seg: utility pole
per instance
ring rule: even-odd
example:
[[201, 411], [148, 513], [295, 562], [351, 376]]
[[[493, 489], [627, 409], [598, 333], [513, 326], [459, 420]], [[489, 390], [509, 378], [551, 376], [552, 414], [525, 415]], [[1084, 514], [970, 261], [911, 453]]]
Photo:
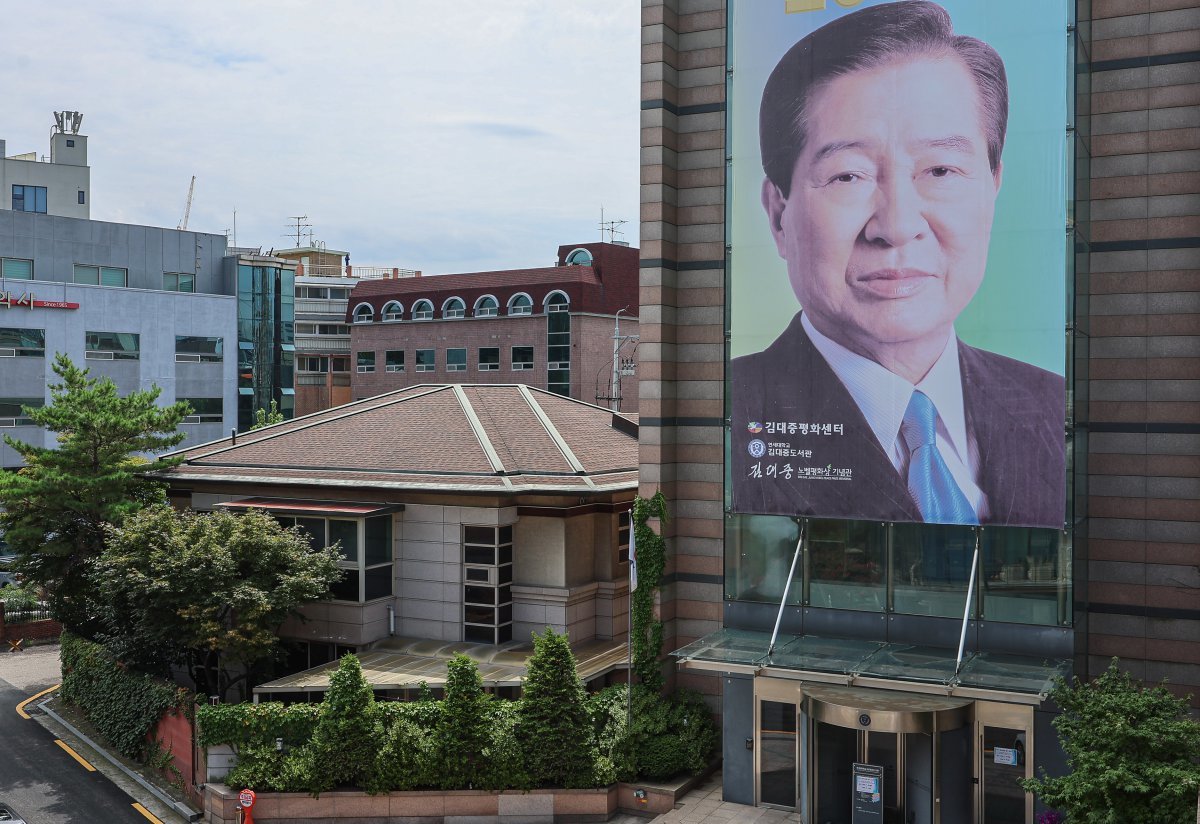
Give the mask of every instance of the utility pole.
[[621, 375], [619, 354], [621, 346], [628, 340], [638, 339], [639, 336], [621, 336], [619, 321], [621, 313], [626, 311], [629, 307], [624, 307], [617, 311], [614, 320], [613, 351], [613, 358], [609, 400], [611, 411], [619, 413], [622, 399], [620, 379]]

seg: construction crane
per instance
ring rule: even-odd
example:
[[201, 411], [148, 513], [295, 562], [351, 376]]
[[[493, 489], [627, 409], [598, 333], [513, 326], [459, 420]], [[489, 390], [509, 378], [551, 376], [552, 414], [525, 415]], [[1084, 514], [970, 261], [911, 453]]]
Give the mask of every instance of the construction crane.
[[181, 222], [177, 225], [177, 229], [182, 230], [187, 230], [192, 202], [196, 177], [193, 175], [190, 182], [184, 214]]

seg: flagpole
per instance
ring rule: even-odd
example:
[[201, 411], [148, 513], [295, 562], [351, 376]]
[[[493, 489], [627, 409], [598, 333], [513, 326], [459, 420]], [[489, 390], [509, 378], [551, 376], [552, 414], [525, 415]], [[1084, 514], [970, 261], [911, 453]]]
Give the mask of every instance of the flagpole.
[[636, 529], [634, 513], [632, 506], [629, 515], [629, 583], [628, 606], [627, 657], [627, 735], [632, 725], [632, 699], [633, 677], [632, 644], [633, 627], [632, 610], [634, 593], [637, 587], [636, 548]]

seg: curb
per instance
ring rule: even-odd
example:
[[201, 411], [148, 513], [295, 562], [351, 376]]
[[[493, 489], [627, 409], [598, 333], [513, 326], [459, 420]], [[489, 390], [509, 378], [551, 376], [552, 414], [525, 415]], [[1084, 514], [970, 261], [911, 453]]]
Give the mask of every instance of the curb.
[[47, 703], [52, 699], [48, 698], [37, 705], [38, 708], [65, 728], [127, 776], [175, 812], [191, 822], [199, 821], [202, 815], [183, 803], [175, 800], [126, 766], [70, 723], [48, 707]]

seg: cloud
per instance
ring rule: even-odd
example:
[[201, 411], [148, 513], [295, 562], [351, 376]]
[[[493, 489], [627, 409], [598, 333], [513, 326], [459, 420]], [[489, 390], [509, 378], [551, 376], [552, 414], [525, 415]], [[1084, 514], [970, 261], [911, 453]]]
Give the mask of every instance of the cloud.
[[52, 110], [71, 109], [85, 112], [83, 132], [89, 135], [94, 218], [174, 226], [181, 216], [191, 175], [198, 177], [190, 227], [220, 233], [232, 227], [236, 208], [239, 245], [279, 246], [284, 242], [288, 215], [307, 214], [317, 239], [352, 252], [354, 262], [456, 272], [539, 264], [552, 260], [558, 245], [598, 237], [599, 209], [628, 221], [626, 239], [637, 242], [640, 10], [635, 0], [510, 0], [309, 2], [269, 0], [171, 4], [134, 0], [113, 4], [60, 0], [35, 15], [6, 17], [8, 53], [0, 65], [8, 153], [46, 150]]

